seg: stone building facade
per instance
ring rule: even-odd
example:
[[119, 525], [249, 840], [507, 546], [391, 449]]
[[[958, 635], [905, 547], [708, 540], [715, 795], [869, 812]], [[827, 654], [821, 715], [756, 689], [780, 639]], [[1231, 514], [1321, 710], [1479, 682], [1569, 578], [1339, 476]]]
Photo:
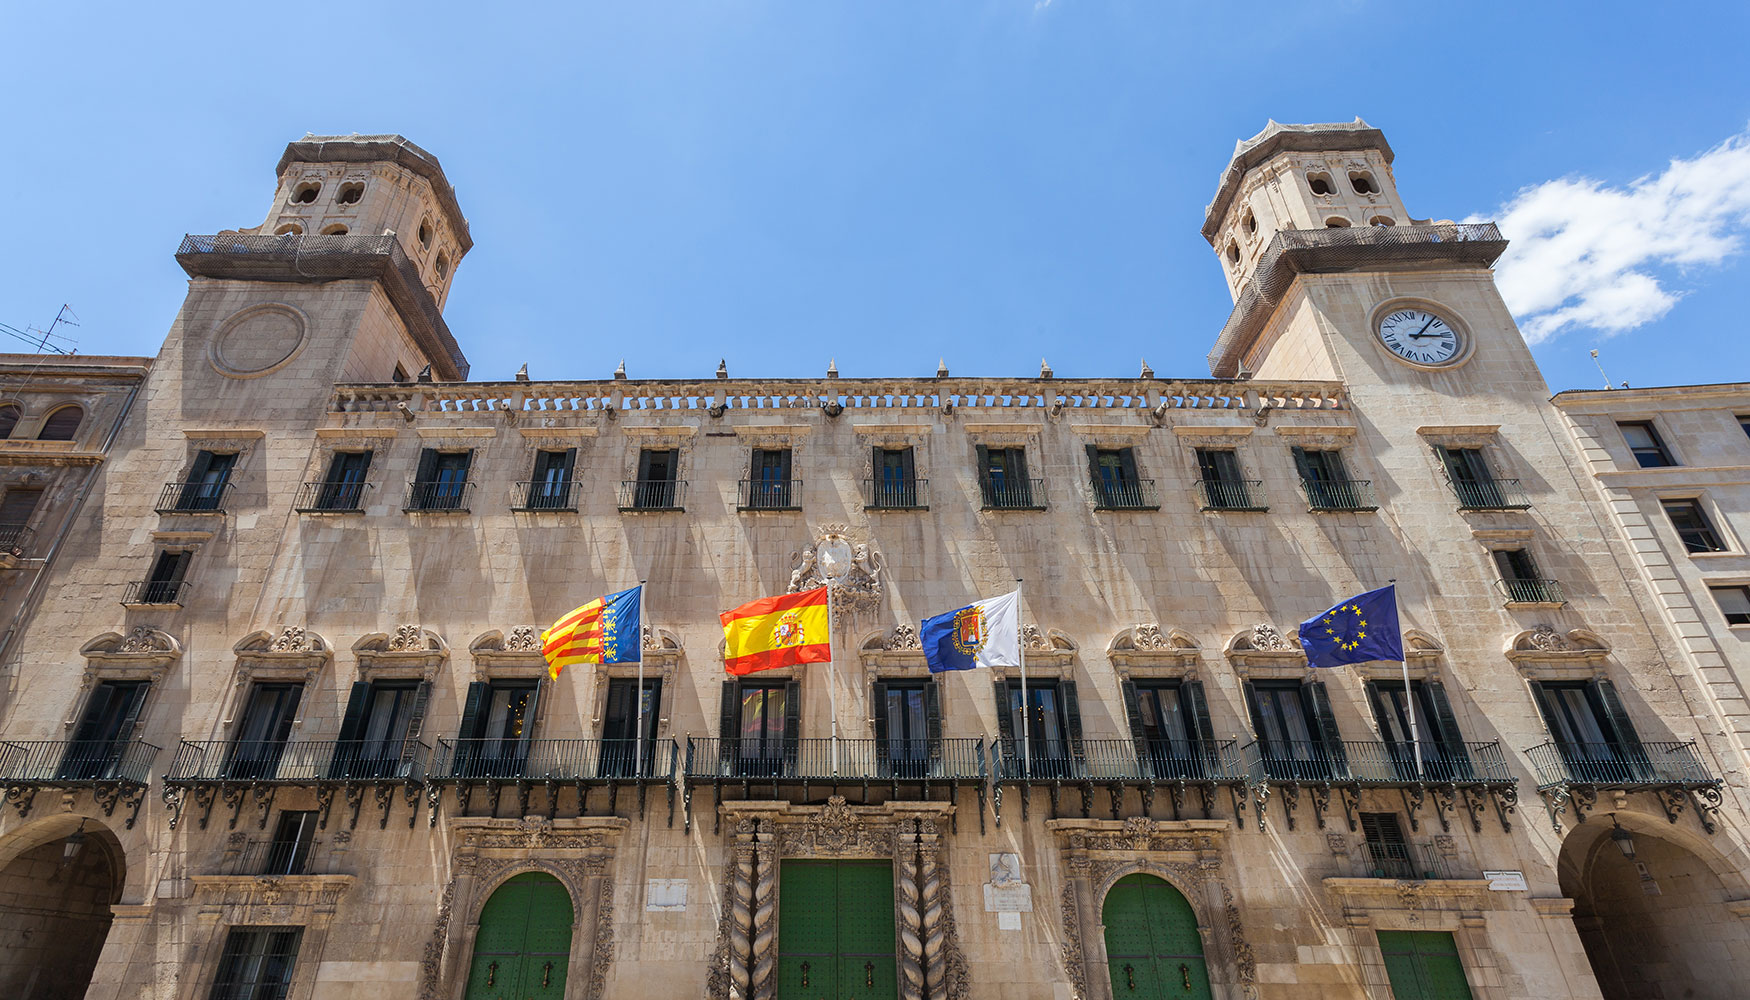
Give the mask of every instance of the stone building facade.
[[[1552, 401], [1488, 271], [1505, 244], [1493, 227], [1411, 221], [1397, 195], [1385, 137], [1361, 124], [1271, 127], [1236, 148], [1204, 227], [1237, 300], [1210, 358], [1214, 378], [886, 378], [473, 381], [440, 307], [470, 241], [437, 160], [398, 136], [307, 137], [288, 146], [264, 225], [182, 242], [189, 297], [155, 360], [113, 359], [140, 387], [68, 525], [6, 656], [0, 723], [0, 991], [24, 997], [508, 997], [1301, 998], [1730, 996], [1750, 953], [1736, 650], [1706, 660], [1628, 522], [1590, 434], [1585, 401]], [[833, 579], [835, 662], [727, 678], [719, 611]], [[1397, 662], [1313, 671], [1293, 639], [1297, 623], [1346, 596], [1391, 582], [1399, 590], [1410, 686]], [[645, 580], [643, 663], [544, 674], [537, 633], [579, 602]], [[1013, 588], [1022, 580], [1025, 669], [928, 674], [918, 621]], [[29, 467], [34, 441], [3, 441], [8, 467]]]

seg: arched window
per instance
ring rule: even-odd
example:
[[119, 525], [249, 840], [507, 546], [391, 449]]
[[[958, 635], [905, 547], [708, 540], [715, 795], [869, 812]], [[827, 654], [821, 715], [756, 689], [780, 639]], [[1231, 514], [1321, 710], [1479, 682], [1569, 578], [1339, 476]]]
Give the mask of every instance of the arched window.
[[321, 189], [321, 182], [304, 182], [294, 188], [291, 197], [292, 204], [307, 204], [314, 203]]
[[1395, 221], [1392, 217], [1380, 215], [1382, 216], [1374, 216], [1370, 221], [1370, 226], [1381, 227], [1386, 227], [1395, 226]]
[[448, 277], [449, 269], [449, 259], [446, 252], [440, 251], [436, 257], [435, 268], [437, 276], [441, 281]]
[[425, 219], [420, 222], [417, 233], [420, 245], [424, 248], [429, 248], [431, 244], [433, 236], [433, 231], [429, 219]]
[[361, 182], [350, 182], [341, 185], [337, 192], [336, 201], [341, 204], [355, 204], [361, 201], [365, 185]]
[[303, 231], [302, 225], [296, 222], [288, 222], [282, 224], [275, 229], [275, 235], [302, 235]]
[[1248, 208], [1244, 214], [1243, 223], [1248, 234], [1255, 234], [1258, 228], [1257, 221], [1254, 213]]
[[333, 224], [322, 228], [321, 235], [340, 236], [347, 235], [349, 230], [347, 226], [340, 224]]
[[1352, 225], [1348, 219], [1341, 217], [1331, 217], [1326, 219], [1325, 226], [1328, 228], [1347, 228]]
[[0, 439], [9, 438], [20, 416], [21, 410], [13, 404], [0, 405]]
[[1377, 185], [1374, 181], [1370, 173], [1362, 171], [1351, 171], [1349, 177], [1353, 189], [1358, 193], [1363, 195], [1380, 193]]
[[1238, 265], [1241, 255], [1238, 243], [1230, 240], [1227, 249], [1227, 254], [1230, 264], [1234, 265]]
[[38, 436], [38, 440], [55, 441], [72, 441], [83, 419], [83, 411], [78, 405], [67, 405], [55, 410], [47, 417]]
[[1308, 174], [1308, 182], [1311, 192], [1316, 195], [1330, 195], [1334, 193], [1335, 187], [1329, 174], [1322, 172]]

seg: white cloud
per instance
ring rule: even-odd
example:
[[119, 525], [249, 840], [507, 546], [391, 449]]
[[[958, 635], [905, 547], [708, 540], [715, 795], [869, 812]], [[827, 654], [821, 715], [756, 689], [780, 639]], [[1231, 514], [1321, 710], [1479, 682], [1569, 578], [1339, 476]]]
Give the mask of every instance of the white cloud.
[[1510, 244], [1498, 267], [1498, 285], [1529, 341], [1537, 343], [1574, 326], [1614, 335], [1656, 320], [1671, 310], [1683, 293], [1666, 288], [1654, 272], [1661, 268], [1717, 265], [1744, 249], [1743, 235], [1750, 229], [1750, 131], [1690, 159], [1673, 159], [1665, 170], [1617, 188], [1583, 177], [1552, 180], [1520, 191], [1495, 216]]

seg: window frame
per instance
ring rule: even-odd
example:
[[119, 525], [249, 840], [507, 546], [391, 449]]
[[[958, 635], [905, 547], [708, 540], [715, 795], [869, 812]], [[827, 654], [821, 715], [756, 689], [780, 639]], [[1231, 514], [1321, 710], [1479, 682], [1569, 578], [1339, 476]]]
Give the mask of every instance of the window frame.
[[[1675, 467], [1681, 464], [1658, 430], [1654, 419], [1639, 420], [1617, 420], [1617, 427], [1638, 467], [1643, 469]], [[1637, 446], [1629, 435], [1630, 429], [1642, 430], [1647, 436], [1648, 444]], [[1647, 461], [1650, 456], [1655, 461]]]
[[[288, 996], [298, 967], [297, 963], [305, 927], [284, 925], [233, 925], [228, 928], [215, 968], [208, 1000], [281, 1000]], [[264, 980], [259, 973], [270, 959], [278, 959], [284, 962], [275, 980]], [[253, 963], [253, 970], [244, 979], [232, 968], [243, 963]]]
[[[1750, 627], [1750, 584], [1738, 583], [1734, 584], [1710, 584], [1708, 588], [1717, 608], [1725, 619], [1728, 627]], [[1730, 611], [1720, 600], [1721, 593], [1736, 593], [1742, 596], [1745, 602], [1745, 610], [1741, 612]], [[1742, 617], [1740, 621], [1733, 621], [1734, 615]]]
[[[1689, 555], [1727, 553], [1730, 549], [1724, 534], [1716, 528], [1701, 497], [1697, 496], [1681, 497], [1661, 497], [1659, 501], [1669, 523]], [[1678, 514], [1672, 510], [1674, 505], [1687, 508], [1687, 513], [1692, 515], [1695, 523], [1685, 526], [1679, 522]]]

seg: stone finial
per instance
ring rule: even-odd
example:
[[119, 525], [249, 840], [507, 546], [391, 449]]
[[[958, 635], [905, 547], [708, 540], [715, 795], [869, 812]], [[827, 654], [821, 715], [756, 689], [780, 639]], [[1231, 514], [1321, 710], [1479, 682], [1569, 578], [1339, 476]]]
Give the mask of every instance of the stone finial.
[[939, 360], [938, 367], [935, 374], [937, 378], [945, 378], [949, 376], [949, 370], [945, 363], [945, 358]]
[[1148, 364], [1145, 357], [1141, 362], [1141, 367], [1140, 378], [1145, 379], [1151, 379], [1155, 377], [1155, 372]]
[[421, 383], [433, 383], [432, 365], [426, 364], [420, 371], [417, 376], [417, 381]]
[[613, 378], [617, 380], [625, 380], [627, 376], [624, 359], [622, 358], [613, 374]]
[[1039, 378], [1044, 379], [1049, 379], [1053, 377], [1053, 372], [1044, 358], [1042, 358]]
[[715, 377], [721, 380], [725, 380], [729, 377], [726, 364], [726, 359], [721, 359], [715, 373]]
[[826, 371], [826, 377], [829, 379], [837, 379], [839, 376], [839, 372], [836, 366], [836, 359], [829, 359], [829, 365]]
[[514, 380], [518, 382], [526, 382], [530, 381], [528, 370], [528, 364], [525, 362], [514, 375]]

